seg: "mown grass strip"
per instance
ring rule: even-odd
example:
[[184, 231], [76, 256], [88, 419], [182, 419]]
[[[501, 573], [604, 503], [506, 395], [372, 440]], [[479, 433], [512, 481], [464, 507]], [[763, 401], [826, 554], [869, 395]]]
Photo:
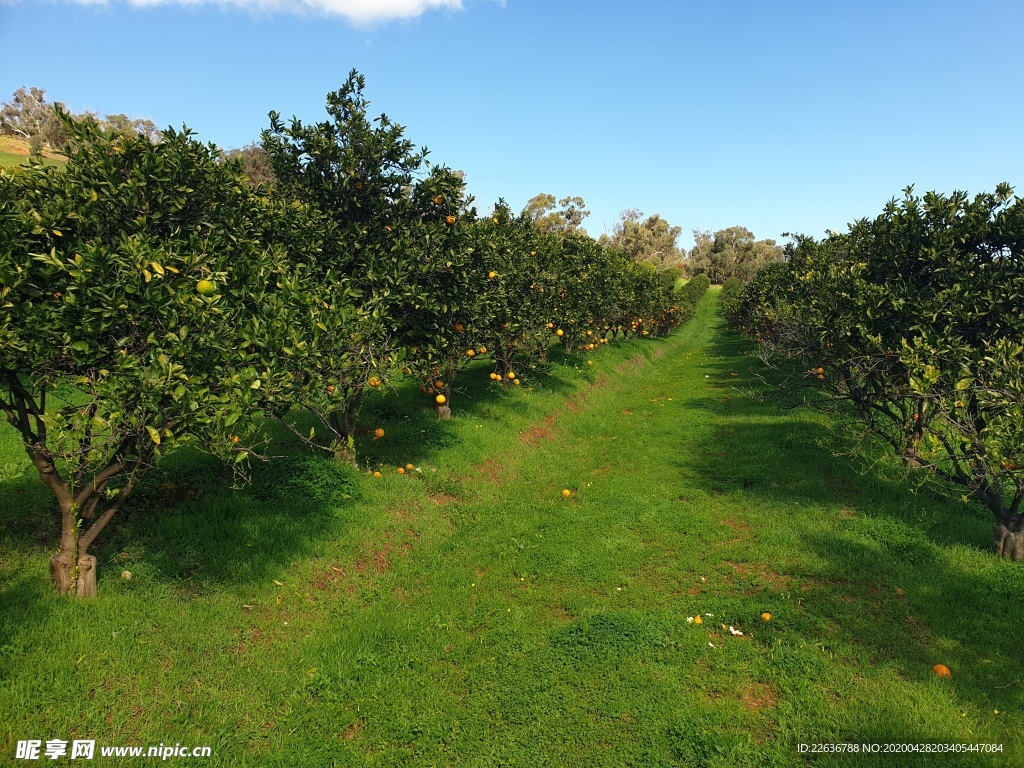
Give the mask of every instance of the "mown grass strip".
[[[798, 742], [987, 742], [1004, 744], [1001, 765], [1019, 759], [1022, 695], [1020, 569], [989, 554], [987, 518], [974, 509], [859, 473], [831, 452], [826, 419], [805, 411], [782, 411], [746, 398], [737, 389], [757, 386], [746, 344], [724, 329], [710, 294], [693, 322], [667, 339], [630, 343], [588, 358], [563, 359], [550, 376], [533, 376], [520, 391], [500, 391], [476, 368], [455, 402], [456, 420], [439, 425], [411, 390], [369, 403], [367, 428], [385, 427], [387, 437], [359, 443], [364, 462], [385, 476], [352, 475], [277, 442], [290, 459], [258, 468], [254, 486], [243, 493], [218, 492], [219, 468], [193, 456], [171, 461], [103, 551], [99, 601], [83, 604], [51, 597], [43, 574], [53, 534], [42, 495], [4, 432], [0, 625], [0, 710], [16, 713], [3, 725], [3, 755], [21, 738], [94, 738], [116, 743], [190, 742], [213, 745], [217, 762], [228, 765], [804, 765]], [[968, 754], [943, 756], [943, 765], [1001, 764]], [[868, 758], [818, 756], [814, 765], [872, 764]], [[936, 661], [950, 666], [954, 678], [941, 681], [929, 672]]]

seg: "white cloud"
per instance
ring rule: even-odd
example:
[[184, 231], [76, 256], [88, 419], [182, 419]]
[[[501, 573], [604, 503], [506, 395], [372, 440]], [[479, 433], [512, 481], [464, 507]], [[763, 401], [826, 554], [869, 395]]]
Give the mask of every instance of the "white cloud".
[[[209, 4], [254, 11], [260, 13], [287, 13], [342, 17], [357, 25], [366, 25], [398, 19], [414, 18], [428, 11], [443, 8], [451, 10], [462, 10], [462, 0], [123, 0], [129, 5], [136, 7], [150, 7], [174, 4], [193, 6]], [[107, 4], [107, 0], [71, 0], [79, 4], [88, 5]]]

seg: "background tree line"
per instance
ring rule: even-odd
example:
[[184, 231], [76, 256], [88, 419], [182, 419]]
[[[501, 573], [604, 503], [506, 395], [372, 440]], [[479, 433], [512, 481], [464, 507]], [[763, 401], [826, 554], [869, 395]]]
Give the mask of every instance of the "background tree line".
[[92, 120], [108, 132], [119, 134], [143, 135], [154, 141], [160, 141], [163, 134], [150, 119], [133, 118], [123, 114], [100, 115], [94, 112], [73, 113], [61, 102], [47, 102], [44, 89], [36, 87], [22, 87], [17, 89], [10, 100], [0, 104], [0, 135], [15, 136], [28, 142], [31, 156], [40, 157], [45, 147], [54, 152], [62, 151], [69, 138], [59, 112], [64, 112], [78, 120]]

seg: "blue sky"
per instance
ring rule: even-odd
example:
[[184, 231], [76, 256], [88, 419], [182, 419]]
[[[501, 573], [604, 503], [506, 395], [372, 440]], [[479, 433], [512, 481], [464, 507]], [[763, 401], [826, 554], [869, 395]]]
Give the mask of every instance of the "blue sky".
[[162, 126], [187, 124], [203, 139], [228, 148], [257, 139], [271, 109], [307, 120], [323, 119], [325, 93], [340, 86], [352, 67], [365, 74], [373, 114], [384, 112], [407, 128], [407, 137], [431, 150], [431, 160], [463, 171], [481, 210], [502, 196], [517, 210], [536, 192], [583, 196], [591, 213], [584, 225], [593, 236], [609, 229], [626, 207], [659, 214], [685, 230], [680, 245], [691, 246], [690, 230], [745, 225], [760, 238], [795, 231], [817, 236], [879, 210], [911, 182], [920, 190], [985, 192], [1004, 180], [1024, 191], [1024, 157], [1019, 136], [1024, 120], [1024, 69], [1018, 61], [1024, 38], [1024, 4], [1018, 0], [803, 2], [649, 2], [498, 0], [122, 0], [64, 1], [0, 0], [0, 101], [22, 85], [37, 85], [73, 109], [146, 116]]

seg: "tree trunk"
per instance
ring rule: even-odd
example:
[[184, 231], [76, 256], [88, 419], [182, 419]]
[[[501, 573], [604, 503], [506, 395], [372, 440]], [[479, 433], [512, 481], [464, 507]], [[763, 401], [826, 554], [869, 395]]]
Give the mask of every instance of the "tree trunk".
[[51, 558], [50, 565], [50, 573], [51, 581], [58, 594], [65, 595], [75, 594], [80, 598], [93, 598], [97, 596], [97, 562], [94, 556], [87, 554], [79, 554], [77, 561], [77, 573], [73, 565], [75, 561], [73, 552], [62, 550]]
[[1024, 561], [1024, 515], [1010, 513], [1002, 517], [997, 517], [993, 524], [993, 546], [995, 550], [1002, 558], [1014, 561]]
[[345, 436], [340, 440], [336, 440], [332, 445], [332, 454], [335, 462], [356, 466], [356, 453], [354, 444], [349, 437]]
[[361, 393], [347, 402], [342, 410], [333, 412], [330, 417], [330, 425], [335, 434], [336, 438], [331, 446], [333, 458], [336, 462], [356, 466], [356, 454], [354, 437], [356, 424], [356, 419], [352, 413], [358, 413], [358, 404], [361, 399]]
[[438, 418], [442, 421], [447, 421], [451, 419], [451, 412], [449, 404], [447, 402], [443, 404], [436, 404], [436, 411]]

